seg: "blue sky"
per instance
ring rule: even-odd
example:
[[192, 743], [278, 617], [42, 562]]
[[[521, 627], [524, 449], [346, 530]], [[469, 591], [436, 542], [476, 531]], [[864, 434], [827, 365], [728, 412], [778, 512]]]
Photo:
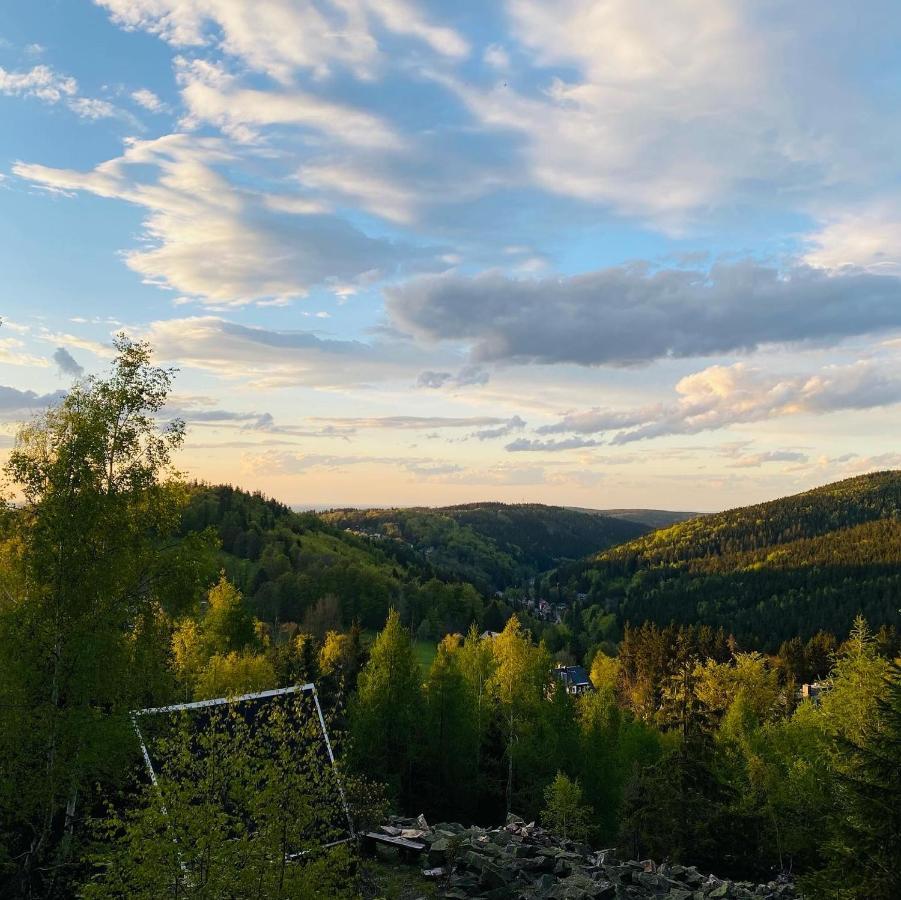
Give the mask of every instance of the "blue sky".
[[479, 499], [714, 509], [775, 496], [859, 472], [901, 466], [901, 190], [898, 170], [901, 12], [892, 1], [777, 4], [768, 0], [583, 0], [429, 3], [410, 0], [44, 0], [8, 0], [0, 8], [0, 418], [0, 448], [10, 446], [17, 423], [44, 406], [76, 376], [104, 370], [117, 329], [152, 341], [159, 359], [181, 369], [171, 411], [189, 421], [190, 437], [181, 465], [193, 476], [242, 484], [300, 504], [445, 503]]

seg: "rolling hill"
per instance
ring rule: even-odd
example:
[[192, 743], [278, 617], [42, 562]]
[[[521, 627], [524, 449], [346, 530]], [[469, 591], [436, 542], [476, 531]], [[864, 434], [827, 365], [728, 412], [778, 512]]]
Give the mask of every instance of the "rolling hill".
[[567, 507], [573, 510], [593, 515], [605, 516], [633, 522], [646, 526], [650, 529], [666, 528], [674, 524], [703, 515], [697, 512], [637, 508], [633, 509], [595, 509], [579, 507]]
[[773, 648], [785, 637], [808, 636], [820, 629], [845, 634], [856, 612], [861, 612], [874, 624], [901, 624], [901, 472], [891, 471], [852, 478], [782, 499], [695, 518], [650, 533], [559, 570], [560, 580], [569, 591], [587, 593], [587, 604], [615, 613], [620, 623], [645, 621], [703, 623], [726, 628], [748, 645]]
[[534, 504], [473, 503], [439, 508], [355, 509], [335, 510], [322, 514], [323, 520], [331, 525], [380, 539], [391, 538], [405, 543], [426, 556], [429, 562], [442, 576], [469, 581], [486, 593], [504, 589], [568, 560], [574, 560], [632, 539], [647, 532], [649, 528], [643, 524], [558, 507]]
[[271, 624], [309, 621], [322, 597], [334, 598], [330, 614], [346, 627], [356, 618], [364, 628], [380, 629], [391, 606], [402, 609], [407, 623], [439, 638], [449, 631], [465, 631], [471, 622], [484, 623], [490, 594], [520, 582], [540, 570], [635, 537], [645, 531], [644, 526], [537, 505], [507, 507], [501, 504], [477, 504], [443, 509], [347, 510], [321, 514], [295, 511], [277, 501], [228, 486], [195, 485], [181, 525], [184, 532], [213, 528], [221, 543], [219, 564], [243, 593], [253, 614]]

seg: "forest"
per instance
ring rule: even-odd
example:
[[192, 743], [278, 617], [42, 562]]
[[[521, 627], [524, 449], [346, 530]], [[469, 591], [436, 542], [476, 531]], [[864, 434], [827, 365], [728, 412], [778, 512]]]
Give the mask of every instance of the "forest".
[[[901, 591], [901, 473], [867, 475], [773, 503], [695, 519], [652, 532], [632, 523], [551, 508], [541, 510], [485, 504], [436, 510], [304, 513], [232, 487], [189, 484], [176, 471], [186, 426], [164, 415], [175, 372], [153, 366], [149, 345], [120, 336], [109, 375], [77, 380], [61, 403], [21, 428], [6, 467], [8, 497], [0, 523], [0, 897], [358, 897], [362, 890], [357, 845], [335, 842], [324, 813], [338, 804], [333, 782], [297, 760], [305, 745], [277, 715], [253, 729], [238, 720], [200, 734], [183, 727], [160, 742], [164, 765], [155, 784], [147, 776], [129, 711], [312, 682], [317, 685], [355, 829], [364, 830], [393, 812], [490, 825], [512, 812], [636, 859], [666, 859], [736, 879], [795, 878], [804, 897], [889, 899], [901, 894], [901, 650], [896, 629]], [[536, 619], [526, 601], [531, 590], [554, 593], [568, 608], [558, 623]], [[585, 665], [595, 689], [575, 697], [562, 688], [556, 665]], [[427, 668], [416, 655], [416, 639], [438, 645]]]
[[662, 529], [545, 574], [546, 582], [572, 596], [583, 593], [585, 610], [615, 614], [618, 623], [645, 621], [699, 623], [729, 628], [743, 643], [774, 652], [782, 641], [797, 635], [806, 639], [821, 629], [845, 634], [858, 612], [871, 622], [901, 625], [898, 598], [901, 593], [901, 475], [897, 472], [882, 472], [853, 478], [780, 500], [700, 517]]

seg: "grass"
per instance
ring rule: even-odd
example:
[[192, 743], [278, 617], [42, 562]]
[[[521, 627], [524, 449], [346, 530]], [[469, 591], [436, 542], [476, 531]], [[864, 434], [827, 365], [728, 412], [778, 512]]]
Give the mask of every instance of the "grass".
[[421, 667], [424, 675], [428, 672], [437, 653], [437, 646], [434, 642], [417, 640], [414, 643], [414, 652]]
[[[413, 645], [416, 658], [422, 668], [423, 676], [427, 674], [437, 653], [437, 643], [433, 641], [418, 640], [414, 640]], [[370, 640], [374, 640], [376, 636], [376, 631], [372, 630], [366, 630], [363, 635]]]

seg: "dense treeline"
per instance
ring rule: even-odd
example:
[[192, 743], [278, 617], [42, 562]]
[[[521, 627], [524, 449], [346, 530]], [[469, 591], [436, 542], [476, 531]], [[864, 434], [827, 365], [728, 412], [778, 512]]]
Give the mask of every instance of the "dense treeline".
[[[896, 808], [899, 798], [901, 671], [880, 653], [880, 646], [861, 618], [840, 648], [824, 633], [799, 648], [786, 644], [784, 658], [740, 651], [731, 635], [706, 627], [648, 625], [628, 630], [618, 657], [597, 656], [591, 669], [596, 691], [574, 698], [558, 687], [545, 646], [535, 644], [514, 616], [497, 638], [447, 636], [429, 672], [419, 673], [409, 636], [393, 614], [375, 644], [350, 709], [356, 764], [371, 774], [388, 779], [403, 807], [455, 818], [495, 821], [511, 808], [526, 817], [554, 817], [564, 805], [590, 841], [619, 847], [632, 858], [653, 857], [693, 863], [738, 878], [770, 879], [776, 872], [795, 872], [812, 896], [894, 897], [900, 880], [893, 857], [899, 846]], [[820, 671], [822, 650], [832, 646], [823, 670], [829, 677], [818, 703], [797, 700], [794, 679], [797, 665]]]
[[643, 534], [648, 530], [644, 525], [563, 508], [532, 504], [475, 503], [450, 507], [360, 510], [338, 510], [323, 514], [325, 520], [336, 525], [401, 541], [427, 556], [428, 562], [444, 577], [467, 581], [486, 593], [505, 590], [567, 559], [577, 559]]
[[[330, 846], [329, 809], [342, 816], [336, 788], [295, 765], [302, 748], [282, 718], [251, 729], [239, 720], [198, 734], [187, 726], [162, 742], [159, 783], [146, 779], [128, 710], [315, 681], [325, 703], [357, 826], [377, 821], [389, 800], [405, 811], [491, 823], [513, 810], [636, 856], [664, 856], [734, 876], [764, 877], [781, 870], [800, 874], [810, 897], [893, 899], [899, 892], [901, 689], [898, 636], [888, 625], [873, 635], [863, 616], [837, 635], [801, 628], [768, 657], [726, 628], [704, 624], [624, 625], [600, 606], [576, 606], [566, 621], [532, 632], [532, 625], [465, 582], [439, 579], [416, 555], [407, 558], [254, 494], [183, 484], [171, 464], [185, 433], [181, 422], [158, 427], [173, 373], [151, 366], [148, 346], [120, 337], [110, 378], [86, 378], [55, 408], [21, 429], [5, 472], [19, 490], [18, 504], [4, 509], [0, 540], [0, 895], [31, 897], [358, 897], [353, 845]], [[554, 658], [589, 664], [595, 690], [575, 698], [559, 687]], [[886, 559], [874, 522], [851, 525], [870, 560]], [[427, 672], [418, 663], [413, 637], [442, 638]], [[822, 557], [826, 532], [802, 538], [809, 563]], [[798, 700], [797, 685], [824, 678], [817, 702]], [[763, 560], [755, 548], [732, 548], [749, 569]], [[479, 636], [487, 622], [500, 634]]]
[[703, 517], [658, 531], [601, 553], [592, 560], [561, 568], [549, 577], [569, 596], [586, 595], [585, 605], [615, 614], [617, 623], [653, 621], [701, 622], [730, 628], [745, 644], [775, 649], [781, 641], [796, 635], [807, 638], [820, 628], [844, 634], [859, 611], [871, 622], [898, 624], [901, 593], [901, 473], [885, 472], [851, 479], [782, 500]]

